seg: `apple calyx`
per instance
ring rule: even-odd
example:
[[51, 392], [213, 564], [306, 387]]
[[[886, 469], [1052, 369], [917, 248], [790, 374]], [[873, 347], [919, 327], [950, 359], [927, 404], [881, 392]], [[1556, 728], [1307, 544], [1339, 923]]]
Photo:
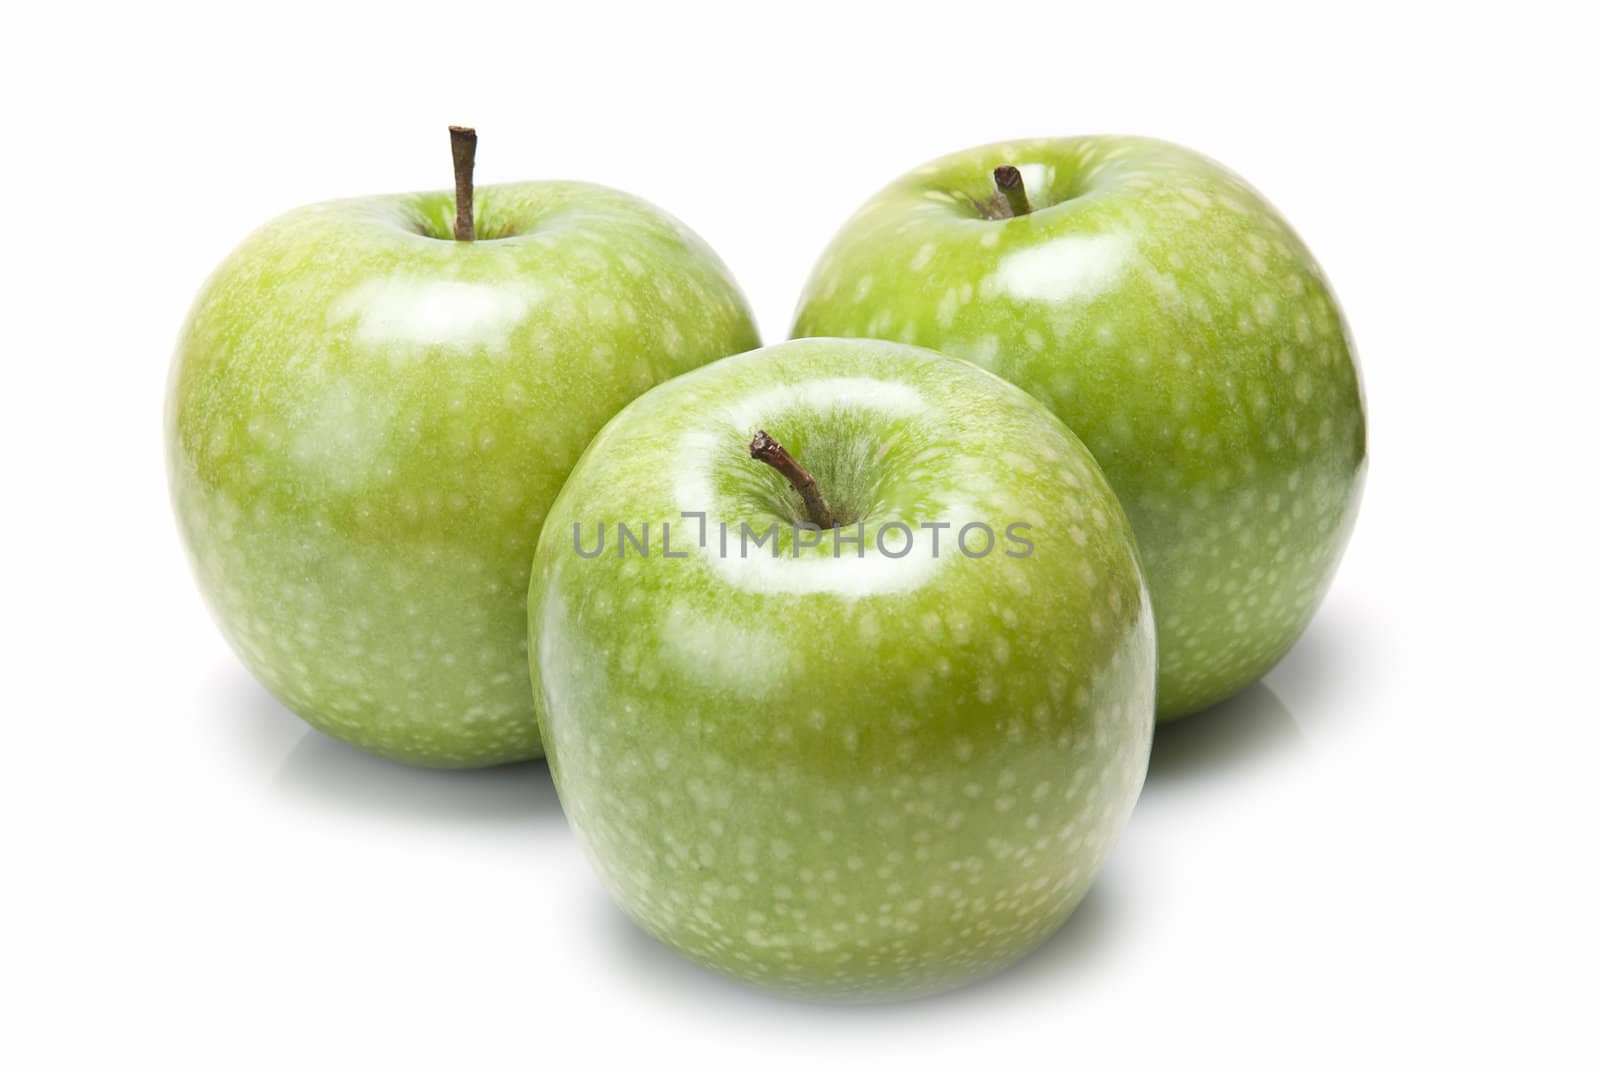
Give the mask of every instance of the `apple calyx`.
[[1031, 210], [1022, 176], [1018, 168], [1008, 164], [994, 168], [993, 179], [998, 195], [996, 207], [1005, 209], [998, 218], [1026, 216]]
[[477, 136], [474, 128], [453, 125], [449, 127], [455, 180], [456, 216], [454, 223], [454, 237], [455, 241], [470, 242], [475, 241], [475, 227], [473, 215], [473, 174]]
[[757, 430], [750, 443], [749, 452], [751, 457], [776, 469], [802, 498], [810, 521], [820, 530], [829, 530], [838, 526], [830, 507], [812, 475], [791, 456], [784, 447], [762, 430]]

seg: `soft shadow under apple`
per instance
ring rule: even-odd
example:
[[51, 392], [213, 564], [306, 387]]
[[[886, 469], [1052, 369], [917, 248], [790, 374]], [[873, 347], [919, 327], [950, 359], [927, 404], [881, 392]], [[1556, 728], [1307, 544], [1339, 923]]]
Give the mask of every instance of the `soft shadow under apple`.
[[1229, 772], [1271, 756], [1294, 752], [1305, 745], [1305, 735], [1282, 700], [1265, 682], [1258, 682], [1240, 693], [1204, 711], [1157, 727], [1145, 792], [1175, 784], [1228, 776]]
[[298, 743], [306, 728], [305, 723], [286, 708], [239, 664], [232, 662], [220, 667], [204, 683], [208, 728], [214, 728], [227, 744], [252, 771], [270, 773]]
[[440, 770], [407, 766], [368, 754], [310, 728], [278, 768], [274, 783], [281, 789], [323, 806], [409, 821], [457, 824], [488, 823], [496, 824], [559, 823], [564, 821], [547, 765], [542, 760], [475, 770]]

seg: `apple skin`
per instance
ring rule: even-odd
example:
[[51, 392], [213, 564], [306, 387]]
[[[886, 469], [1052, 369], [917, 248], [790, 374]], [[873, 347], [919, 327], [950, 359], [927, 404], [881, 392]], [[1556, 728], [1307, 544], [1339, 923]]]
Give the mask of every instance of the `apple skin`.
[[717, 257], [678, 221], [630, 195], [581, 183], [537, 182], [480, 187], [474, 200], [480, 241], [452, 242], [453, 195], [437, 193], [352, 199], [305, 207], [271, 222], [246, 240], [204, 285], [180, 337], [170, 381], [166, 426], [171, 493], [199, 584], [226, 637], [252, 672], [284, 703], [323, 731], [385, 757], [430, 766], [481, 766], [537, 757], [541, 750], [526, 672], [524, 599], [539, 523], [591, 435], [630, 400], [655, 383], [760, 342], [743, 298]]
[[[926, 346], [972, 361], [1023, 387], [1047, 404], [1089, 447], [1115, 488], [1137, 533], [1157, 621], [1160, 656], [1159, 715], [1167, 719], [1203, 709], [1255, 682], [1285, 654], [1308, 624], [1329, 584], [1355, 518], [1366, 462], [1364, 401], [1348, 330], [1324, 275], [1304, 245], [1260, 195], [1218, 164], [1176, 145], [1138, 137], [1083, 137], [996, 144], [945, 157], [906, 175], [878, 194], [846, 224], [817, 264], [800, 301], [793, 335], [878, 337]], [[972, 203], [993, 194], [993, 168], [1018, 165], [1035, 211], [1011, 219], [986, 219]]]
[[[612, 896], [642, 928], [686, 956], [727, 974], [792, 995], [836, 1001], [907, 997], [953, 987], [999, 969], [1044, 941], [1083, 897], [1128, 817], [1146, 770], [1154, 719], [1154, 628], [1127, 519], [1086, 448], [1033, 398], [973, 365], [920, 349], [877, 341], [807, 340], [726, 359], [657, 387], [626, 408], [595, 438], [552, 507], [535, 560], [528, 607], [531, 667], [549, 761], [563, 807]], [[831, 543], [794, 555], [788, 524], [804, 519], [799, 500], [776, 472], [750, 459], [747, 447], [756, 428], [767, 430], [814, 474], [836, 511], [865, 525], [865, 559], [831, 557]], [[1013, 521], [1031, 524], [1032, 554], [968, 557], [922, 544], [896, 562], [875, 549], [882, 525], [987, 522], [998, 535]], [[573, 541], [594, 552], [597, 523], [651, 524], [653, 553], [581, 557]], [[719, 548], [719, 522], [782, 527], [781, 556]], [[707, 546], [699, 547], [699, 520], [680, 521], [682, 510], [707, 514]], [[672, 523], [671, 559], [662, 555], [660, 522]]]

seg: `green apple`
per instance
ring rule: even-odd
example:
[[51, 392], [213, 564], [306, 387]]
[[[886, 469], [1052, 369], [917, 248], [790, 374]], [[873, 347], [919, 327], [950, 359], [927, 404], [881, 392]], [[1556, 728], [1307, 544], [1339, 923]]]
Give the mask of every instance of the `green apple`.
[[549, 514], [535, 560], [528, 602], [531, 665], [544, 739], [562, 804], [613, 897], [644, 929], [687, 956], [721, 971], [789, 993], [840, 1000], [906, 996], [952, 987], [996, 970], [1044, 941], [1084, 895], [1126, 819], [1144, 777], [1154, 720], [1154, 628], [1128, 521], [1086, 448], [1027, 394], [966, 362], [888, 342], [808, 339], [725, 359], [651, 390], [611, 421], [585, 452]]
[[634, 396], [679, 373], [759, 343], [745, 301], [716, 255], [680, 223], [635, 197], [571, 181], [481, 187], [465, 201], [478, 241], [452, 241], [455, 202], [445, 193], [369, 197], [316, 205], [288, 213], [251, 235], [217, 270], [198, 297], [176, 350], [166, 411], [171, 494], [201, 587], [224, 632], [246, 664], [278, 698], [318, 728], [383, 756], [417, 764], [472, 767], [535, 757], [542, 752], [527, 680], [523, 604], [538, 528], [566, 475], [593, 434]]
[[1331, 579], [1355, 517], [1366, 461], [1364, 401], [1348, 332], [1328, 283], [1305, 246], [1260, 195], [1224, 168], [1184, 148], [1139, 138], [1088, 137], [994, 144], [934, 161], [888, 186], [848, 222], [817, 265], [800, 302], [793, 334], [892, 338], [961, 356], [1005, 377], [1041, 399], [1084, 440], [1114, 486], [1137, 534], [1159, 628], [1159, 714], [1165, 719], [1207, 707], [1254, 682], [1285, 654], [1310, 620]]

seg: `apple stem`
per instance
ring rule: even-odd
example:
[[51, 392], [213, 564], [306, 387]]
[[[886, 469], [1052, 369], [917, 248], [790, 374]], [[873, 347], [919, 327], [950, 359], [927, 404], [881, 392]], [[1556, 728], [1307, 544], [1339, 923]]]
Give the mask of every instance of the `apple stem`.
[[993, 170], [993, 181], [1012, 218], [1028, 214], [1031, 210], [1021, 173], [1014, 165], [1001, 165]]
[[454, 237], [456, 241], [471, 242], [475, 240], [475, 229], [473, 213], [473, 174], [477, 137], [474, 127], [449, 126], [455, 178], [456, 215], [454, 225]]
[[810, 521], [820, 529], [827, 530], [837, 527], [832, 512], [814, 477], [791, 456], [782, 445], [770, 437], [765, 430], [758, 430], [750, 442], [749, 451], [751, 457], [776, 469], [802, 498]]

